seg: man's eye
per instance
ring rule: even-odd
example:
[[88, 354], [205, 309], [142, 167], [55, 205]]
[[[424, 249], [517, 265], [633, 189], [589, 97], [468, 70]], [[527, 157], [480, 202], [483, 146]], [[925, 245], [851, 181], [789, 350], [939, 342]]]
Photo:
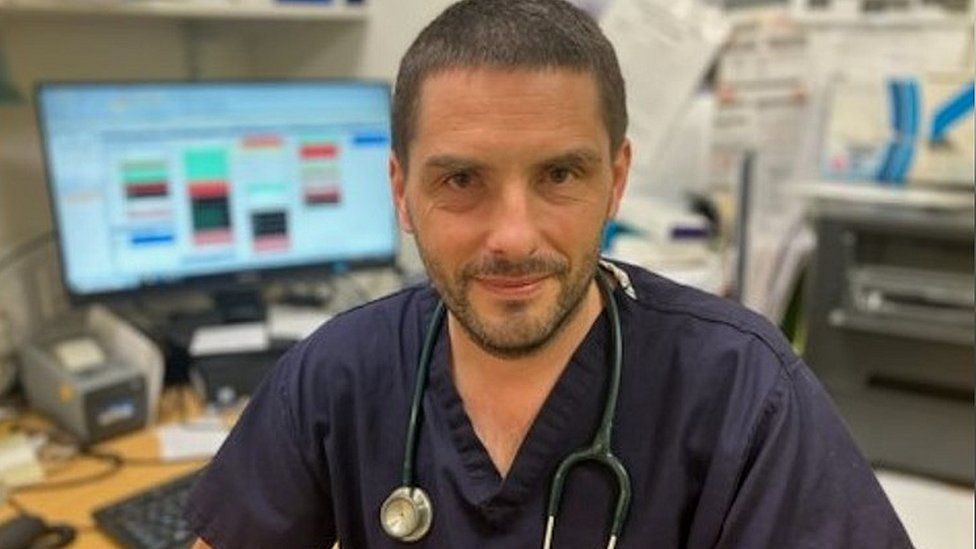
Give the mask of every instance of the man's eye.
[[460, 190], [468, 188], [473, 183], [473, 179], [470, 173], [464, 172], [460, 172], [458, 173], [452, 174], [445, 179], [446, 183], [450, 186]]
[[548, 172], [548, 181], [557, 184], [565, 183], [573, 177], [573, 172], [569, 168], [559, 167], [551, 168]]

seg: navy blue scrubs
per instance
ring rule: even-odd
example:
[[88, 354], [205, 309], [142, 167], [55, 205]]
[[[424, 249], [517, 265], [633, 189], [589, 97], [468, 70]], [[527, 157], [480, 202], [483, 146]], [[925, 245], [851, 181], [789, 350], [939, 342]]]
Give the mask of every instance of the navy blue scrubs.
[[[622, 382], [613, 435], [613, 449], [629, 470], [633, 489], [631, 508], [618, 547], [891, 548], [911, 546], [899, 520], [818, 382], [770, 323], [732, 303], [625, 265], [636, 299], [616, 288], [625, 343]], [[378, 522], [380, 505], [400, 481], [407, 416], [425, 327], [438, 299], [429, 286], [411, 288], [338, 316], [284, 356], [253, 397], [234, 430], [193, 491], [188, 512], [196, 533], [215, 548], [328, 547], [337, 538], [343, 548], [406, 546], [387, 538]], [[432, 529], [415, 547], [541, 547], [550, 479], [562, 458], [591, 441], [602, 410], [609, 367], [609, 324], [605, 310], [582, 342], [537, 416], [507, 475], [501, 478], [473, 429], [450, 375], [447, 327], [438, 339], [425, 400], [417, 459], [417, 483], [429, 493], [434, 506]], [[605, 547], [616, 493], [615, 479], [598, 466], [582, 465], [569, 475], [553, 542], [558, 549]]]

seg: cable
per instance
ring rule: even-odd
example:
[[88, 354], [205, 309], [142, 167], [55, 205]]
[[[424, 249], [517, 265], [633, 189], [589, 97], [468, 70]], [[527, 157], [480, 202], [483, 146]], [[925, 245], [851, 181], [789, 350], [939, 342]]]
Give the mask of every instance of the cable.
[[109, 462], [109, 466], [105, 470], [99, 471], [93, 474], [61, 481], [48, 481], [35, 484], [18, 487], [13, 489], [13, 493], [33, 492], [57, 490], [71, 488], [94, 482], [100, 481], [110, 477], [119, 472], [122, 468], [123, 462], [119, 457], [109, 454], [89, 456]]
[[37, 521], [43, 531], [40, 538], [36, 539], [31, 547], [51, 549], [69, 546], [74, 541], [79, 531], [88, 531], [97, 529], [92, 525], [84, 525], [78, 526], [71, 524], [63, 523], [51, 524], [37, 514], [30, 512], [14, 498], [12, 494], [8, 494], [5, 502], [14, 509], [22, 519], [29, 521]]
[[43, 536], [45, 542], [33, 545], [30, 547], [43, 547], [47, 548], [64, 547], [70, 545], [75, 539], [79, 532], [92, 532], [99, 531], [98, 527], [93, 524], [76, 524], [64, 522], [60, 522], [56, 524], [52, 524], [38, 514], [32, 512], [22, 505], [12, 494], [8, 494], [6, 498], [6, 503], [17, 512], [20, 517], [32, 517], [42, 521], [44, 525], [45, 532]]
[[182, 458], [172, 459], [167, 459], [155, 457], [130, 457], [108, 452], [100, 452], [89, 449], [82, 449], [82, 455], [98, 459], [112, 461], [118, 460], [122, 465], [137, 466], [155, 466], [174, 465], [184, 463], [191, 463], [204, 462], [210, 459], [210, 456], [190, 456]]
[[[11, 499], [14, 494], [19, 493], [47, 491], [71, 488], [109, 478], [120, 470], [122, 466], [122, 461], [118, 456], [106, 455], [90, 455], [92, 458], [108, 462], [108, 467], [104, 469], [91, 474], [65, 480], [51, 480], [11, 488], [7, 497]], [[14, 420], [14, 425], [18, 427], [20, 431], [26, 434], [35, 433], [42, 433], [47, 439], [49, 444], [53, 444], [71, 448], [79, 448], [79, 453], [68, 456], [62, 461], [66, 463], [74, 459], [79, 455], [84, 454], [83, 448], [79, 447], [75, 439], [66, 433], [55, 428], [36, 429], [25, 426]], [[59, 472], [68, 467], [60, 467]], [[61, 442], [57, 442], [60, 438]]]
[[168, 459], [160, 458], [136, 457], [123, 457], [123, 464], [131, 466], [162, 466], [175, 465], [187, 463], [198, 463], [202, 465], [212, 459], [212, 456], [206, 455], [199, 455], [197, 456], [189, 456], [185, 457]]
[[[97, 450], [90, 446], [82, 443], [74, 436], [55, 427], [33, 429], [19, 424], [15, 419], [13, 424], [26, 433], [35, 432], [45, 434], [50, 444], [58, 441], [61, 446], [74, 449], [63, 461], [65, 466], [58, 468], [59, 472], [67, 468], [67, 464], [81, 457], [85, 457], [107, 463], [107, 468], [91, 474], [65, 480], [51, 480], [10, 489], [10, 496], [16, 493], [48, 491], [66, 489], [103, 480], [119, 472], [123, 466], [163, 466], [190, 463], [204, 464], [213, 457], [208, 455], [190, 456], [174, 459], [167, 459], [156, 457], [129, 457], [116, 453]], [[186, 390], [177, 391], [178, 404], [183, 421], [187, 421]]]
[[79, 455], [108, 463], [108, 467], [93, 474], [61, 481], [48, 481], [36, 484], [14, 488], [12, 493], [47, 491], [71, 488], [103, 480], [112, 476], [120, 471], [124, 465], [135, 466], [154, 466], [175, 465], [183, 463], [203, 463], [210, 459], [210, 456], [193, 456], [170, 460], [159, 458], [137, 457], [127, 457], [113, 453], [93, 451], [86, 448], [81, 448]]

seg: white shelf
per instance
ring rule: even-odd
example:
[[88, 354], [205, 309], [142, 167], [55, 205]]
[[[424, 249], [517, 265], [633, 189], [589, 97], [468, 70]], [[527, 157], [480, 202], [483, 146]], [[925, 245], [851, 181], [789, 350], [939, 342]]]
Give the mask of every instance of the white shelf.
[[806, 8], [794, 5], [776, 5], [729, 10], [725, 12], [725, 18], [734, 24], [748, 24], [765, 20], [788, 21], [805, 28], [893, 28], [897, 29], [932, 28], [972, 28], [974, 17], [974, 11], [957, 12], [934, 8], [919, 8], [902, 11], [897, 11], [858, 13], [846, 13], [829, 9]]
[[18, 14], [82, 15], [105, 16], [148, 17], [183, 19], [273, 20], [356, 21], [365, 20], [368, 15], [368, 5], [348, 6], [341, 0], [335, 0], [330, 4], [319, 4], [311, 2], [289, 2], [275, 3], [270, 1], [244, 0], [235, 1], [229, 0], [0, 0], [0, 15]]
[[925, 208], [954, 211], [965, 211], [974, 209], [974, 191], [971, 187], [947, 189], [929, 189], [913, 187], [895, 187], [885, 186], [869, 182], [799, 181], [794, 183], [792, 190], [796, 195], [813, 200], [827, 200], [895, 207], [899, 206]]
[[938, 10], [917, 10], [905, 12], [888, 12], [857, 14], [847, 14], [828, 11], [808, 10], [798, 10], [791, 13], [791, 18], [800, 25], [807, 27], [827, 27], [896, 28], [969, 28], [973, 23], [973, 12], [961, 13], [955, 13]]

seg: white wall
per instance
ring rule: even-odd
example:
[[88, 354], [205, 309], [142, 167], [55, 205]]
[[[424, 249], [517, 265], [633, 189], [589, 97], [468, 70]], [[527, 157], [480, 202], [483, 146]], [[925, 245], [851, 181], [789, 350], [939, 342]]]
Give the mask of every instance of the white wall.
[[31, 100], [34, 84], [42, 80], [133, 78], [172, 78], [183, 76], [185, 55], [180, 30], [176, 23], [161, 21], [144, 21], [138, 25], [125, 25], [111, 19], [28, 18], [5, 19], [0, 26], [0, 43], [14, 83], [27, 100], [24, 104], [0, 107], [0, 250], [48, 230], [50, 223], [40, 150]]
[[375, 6], [376, 17], [369, 21], [367, 35], [363, 47], [360, 70], [360, 75], [364, 77], [384, 78], [393, 79], [401, 56], [417, 34], [438, 14], [455, 0], [379, 0]]

